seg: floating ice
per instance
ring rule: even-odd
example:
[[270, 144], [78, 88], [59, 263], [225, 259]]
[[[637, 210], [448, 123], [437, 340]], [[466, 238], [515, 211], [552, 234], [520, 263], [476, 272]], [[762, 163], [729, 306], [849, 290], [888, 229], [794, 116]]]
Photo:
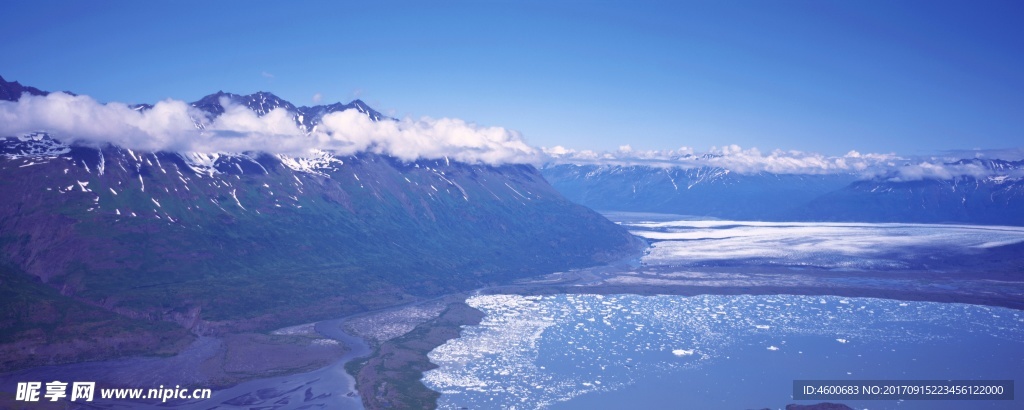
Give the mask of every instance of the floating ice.
[[[479, 325], [465, 327], [460, 338], [450, 340], [429, 353], [430, 360], [440, 367], [425, 373], [422, 381], [430, 388], [442, 393], [438, 408], [543, 408], [592, 392], [606, 392], [690, 369], [703, 371], [735, 356], [736, 350], [750, 344], [765, 355], [818, 355], [803, 348], [782, 349], [796, 339], [816, 338], [824, 346], [846, 344], [856, 337], [854, 348], [871, 343], [902, 347], [923, 343], [947, 344], [964, 334], [988, 335], [1002, 343], [1024, 343], [1024, 328], [1013, 310], [972, 305], [824, 296], [705, 296], [563, 295], [544, 296], [488, 295], [470, 297], [467, 303], [487, 314]], [[893, 326], [914, 326], [914, 332], [893, 331]], [[664, 360], [668, 353], [686, 360]]]

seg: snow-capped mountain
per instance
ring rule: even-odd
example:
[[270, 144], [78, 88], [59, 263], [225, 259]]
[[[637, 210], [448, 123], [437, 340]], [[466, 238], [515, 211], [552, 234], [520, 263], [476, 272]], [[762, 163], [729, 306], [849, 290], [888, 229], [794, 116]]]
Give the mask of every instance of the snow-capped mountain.
[[967, 159], [926, 167], [930, 174], [921, 175], [920, 166], [910, 163], [870, 177], [853, 173], [813, 174], [740, 173], [717, 167], [678, 168], [640, 165], [594, 165], [553, 164], [544, 167], [541, 172], [557, 190], [570, 199], [598, 210], [666, 213], [732, 219], [795, 221], [930, 222], [946, 222], [1024, 225], [1024, 161]]
[[[408, 161], [373, 152], [339, 156], [323, 150], [302, 157], [259, 153], [141, 151], [114, 145], [67, 145], [42, 132], [0, 137], [0, 289], [16, 282], [46, 295], [55, 290], [65, 297], [139, 321], [172, 321], [197, 332], [225, 329], [263, 329], [283, 323], [339, 314], [397, 302], [410, 295], [426, 296], [611, 260], [634, 250], [637, 243], [625, 230], [597, 214], [562, 197], [532, 166], [467, 164], [444, 158]], [[325, 114], [353, 109], [375, 121], [392, 121], [359, 101], [301, 108], [266, 92], [248, 95], [217, 93], [200, 99], [192, 105], [214, 116], [223, 113], [225, 99], [265, 116], [275, 108], [283, 108], [299, 124], [311, 130]], [[23, 91], [38, 96], [45, 92], [0, 81], [0, 95], [10, 102]], [[30, 333], [33, 316], [26, 314], [25, 330]], [[32, 335], [14, 330], [13, 340]], [[144, 111], [154, 106], [134, 106]]]
[[222, 114], [226, 108], [222, 105], [224, 98], [229, 102], [247, 107], [259, 116], [267, 115], [272, 109], [281, 108], [293, 114], [293, 118], [303, 129], [311, 130], [320, 123], [324, 115], [331, 113], [354, 109], [367, 116], [374, 121], [378, 121], [388, 118], [366, 105], [363, 101], [356, 99], [349, 103], [336, 103], [324, 105], [296, 107], [291, 103], [271, 93], [262, 91], [247, 95], [240, 95], [218, 91], [190, 104], [214, 116]]

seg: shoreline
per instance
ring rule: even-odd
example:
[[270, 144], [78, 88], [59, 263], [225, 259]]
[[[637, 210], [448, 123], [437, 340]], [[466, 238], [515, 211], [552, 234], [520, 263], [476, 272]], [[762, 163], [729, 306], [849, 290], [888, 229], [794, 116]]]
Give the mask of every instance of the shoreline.
[[[873, 271], [840, 271], [822, 268], [783, 266], [756, 267], [743, 265], [662, 269], [642, 265], [636, 256], [610, 264], [550, 274], [510, 284], [480, 288], [469, 295], [492, 294], [543, 295], [560, 294], [627, 294], [644, 296], [663, 295], [693, 296], [706, 295], [791, 295], [872, 298], [902, 301], [957, 303], [1024, 310], [1024, 299], [1011, 291], [998, 293], [1012, 273], [1012, 260], [991, 272], [991, 265], [941, 272], [913, 270]], [[422, 340], [417, 349], [403, 352], [416, 356], [417, 360], [429, 363], [428, 353], [449, 339]], [[364, 395], [375, 392], [382, 383], [394, 382], [383, 378], [360, 379], [360, 390]], [[446, 321], [441, 327], [448, 328], [479, 324], [479, 318], [459, 322]], [[435, 320], [420, 324], [422, 333], [428, 333]], [[371, 401], [367, 409], [389, 408], [376, 401]], [[422, 373], [434, 367], [423, 367], [416, 381], [422, 388]], [[374, 356], [368, 356], [364, 361], [370, 361]], [[1001, 252], [1015, 252], [1003, 248]], [[661, 280], [647, 283], [643, 280]], [[1011, 282], [1024, 285], [1020, 280]]]
[[369, 355], [361, 357], [359, 361], [349, 361], [345, 367], [349, 374], [354, 375], [365, 409], [396, 408], [436, 408], [436, 401], [441, 394], [426, 387], [421, 381], [423, 373], [437, 367], [429, 360], [428, 353], [451, 339], [460, 337], [463, 326], [479, 324], [484, 314], [466, 304], [465, 300], [469, 295], [459, 294], [446, 298], [444, 311], [436, 317], [418, 325], [411, 331], [400, 336], [381, 342]]

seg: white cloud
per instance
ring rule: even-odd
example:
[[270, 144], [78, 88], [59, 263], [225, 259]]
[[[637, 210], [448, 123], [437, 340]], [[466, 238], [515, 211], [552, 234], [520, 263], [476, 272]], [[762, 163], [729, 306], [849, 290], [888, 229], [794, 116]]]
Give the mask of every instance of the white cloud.
[[894, 154], [863, 154], [853, 151], [842, 157], [827, 156], [816, 153], [775, 150], [766, 154], [755, 148], [746, 149], [734, 144], [721, 147], [713, 147], [705, 153], [697, 153], [693, 148], [684, 146], [676, 150], [656, 151], [642, 151], [620, 148], [614, 152], [596, 153], [592, 151], [578, 151], [560, 146], [542, 149], [556, 163], [595, 163], [617, 165], [641, 165], [672, 168], [718, 167], [745, 174], [764, 172], [787, 174], [857, 173], [901, 159]]
[[827, 156], [822, 154], [792, 150], [788, 151], [776, 150], [765, 153], [756, 148], [745, 149], [737, 145], [728, 145], [721, 147], [712, 147], [707, 152], [699, 153], [688, 147], [682, 147], [677, 150], [655, 151], [639, 151], [620, 148], [613, 152], [578, 151], [561, 146], [542, 149], [552, 163], [594, 164], [628, 166], [637, 165], [668, 168], [683, 168], [717, 167], [743, 174], [750, 174], [762, 172], [781, 174], [831, 174], [842, 173], [855, 174], [862, 178], [879, 178], [897, 182], [937, 179], [945, 180], [962, 177], [984, 178], [1005, 175], [1016, 178], [1024, 177], [1024, 170], [993, 170], [979, 164], [971, 163], [962, 164], [952, 163], [966, 157], [949, 156], [922, 159], [900, 157], [895, 154], [863, 153], [852, 150], [842, 156]]
[[559, 145], [551, 148], [542, 148], [542, 150], [545, 154], [554, 157], [558, 157], [573, 154], [577, 152], [574, 150], [565, 148], [564, 146]]
[[87, 96], [54, 93], [47, 96], [24, 95], [18, 102], [0, 101], [0, 136], [11, 136], [44, 131], [65, 142], [92, 145], [108, 143], [139, 150], [212, 153], [256, 151], [305, 157], [318, 150], [329, 150], [341, 155], [369, 152], [393, 156], [404, 160], [449, 158], [460, 162], [496, 165], [508, 163], [563, 163], [625, 165], [641, 165], [670, 168], [718, 167], [745, 174], [764, 172], [784, 174], [811, 174], [852, 173], [867, 178], [880, 178], [896, 181], [912, 181], [926, 179], [947, 179], [966, 176], [978, 178], [1000, 175], [1024, 177], [1022, 170], [992, 170], [975, 163], [949, 164], [961, 158], [992, 158], [997, 151], [970, 151], [973, 155], [924, 158], [905, 158], [892, 154], [849, 152], [842, 156], [828, 156], [818, 153], [776, 150], [765, 153], [756, 148], [745, 149], [736, 145], [714, 147], [702, 154], [687, 146], [674, 150], [637, 150], [626, 144], [611, 152], [569, 149], [563, 146], [536, 149], [527, 144], [518, 132], [499, 127], [486, 127], [451, 118], [425, 118], [375, 122], [354, 110], [327, 114], [314, 132], [305, 132], [297, 126], [293, 113], [278, 108], [262, 116], [222, 98], [225, 113], [214, 118], [184, 102], [170, 99], [158, 102], [151, 109], [140, 111], [120, 103], [101, 104]]
[[69, 142], [97, 143], [106, 142], [143, 150], [182, 149], [197, 133], [193, 121], [198, 121], [201, 113], [181, 101], [167, 100], [156, 103], [151, 110], [140, 112], [120, 103], [101, 104], [86, 96], [73, 96], [62, 93], [52, 93], [45, 97], [25, 95], [17, 102], [0, 101], [0, 135], [16, 135], [36, 131], [46, 131]]
[[321, 93], [316, 93], [311, 97], [312, 101], [314, 104], [318, 104], [322, 101], [323, 97]]
[[371, 152], [393, 156], [405, 160], [448, 157], [457, 161], [498, 165], [506, 163], [538, 163], [540, 152], [527, 144], [517, 132], [498, 127], [484, 127], [451, 118], [389, 121], [374, 122], [356, 110], [332, 113], [325, 116], [315, 132], [307, 133], [299, 129], [293, 114], [279, 107], [260, 117], [245, 107], [221, 100], [226, 112], [214, 118], [184, 102], [173, 100], [161, 101], [148, 110], [140, 111], [120, 103], [101, 104], [86, 96], [74, 96], [62, 93], [54, 93], [47, 96], [24, 95], [18, 102], [0, 101], [0, 135], [18, 135], [44, 130], [63, 142], [91, 145], [110, 143], [128, 148], [152, 151], [162, 150], [184, 152], [235, 152], [254, 151], [301, 156], [318, 149], [332, 150], [343, 155], [361, 152]]
[[513, 163], [537, 163], [541, 157], [539, 151], [525, 143], [519, 133], [499, 127], [483, 127], [457, 119], [443, 118], [439, 119], [425, 118], [417, 120], [407, 119], [375, 122], [354, 110], [332, 113], [324, 116], [320, 127], [324, 132], [316, 136], [321, 139], [322, 145], [342, 153], [350, 153], [366, 151], [389, 155], [405, 160], [446, 157], [462, 162], [494, 164]]

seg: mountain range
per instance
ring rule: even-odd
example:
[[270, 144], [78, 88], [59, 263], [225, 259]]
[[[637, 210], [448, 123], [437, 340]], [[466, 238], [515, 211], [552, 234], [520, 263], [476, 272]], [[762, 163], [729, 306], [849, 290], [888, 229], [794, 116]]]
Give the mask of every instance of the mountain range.
[[560, 192], [570, 199], [592, 208], [605, 211], [651, 212], [737, 220], [960, 223], [1024, 225], [1024, 161], [1008, 161], [996, 159], [966, 159], [943, 164], [953, 166], [973, 165], [975, 169], [985, 169], [984, 175], [953, 175], [947, 178], [902, 179], [894, 171], [866, 177], [853, 173], [801, 174], [761, 172], [741, 173], [720, 167], [702, 166], [685, 168], [645, 165], [579, 164], [557, 163], [543, 167], [540, 172]]
[[[522, 277], [610, 261], [635, 251], [639, 243], [627, 231], [591, 210], [570, 201], [553, 189], [533, 166], [470, 164], [442, 158], [402, 160], [384, 154], [364, 153], [343, 156], [324, 151], [302, 157], [255, 152], [146, 152], [110, 144], [70, 145], [44, 132], [0, 137], [0, 313], [1, 370], [36, 365], [178, 349], [192, 335], [269, 329], [513, 280]], [[325, 114], [353, 109], [375, 121], [393, 121], [359, 101], [300, 108], [268, 92], [243, 95], [217, 92], [190, 104], [214, 118], [224, 112], [224, 102], [245, 106], [260, 116], [281, 108], [303, 129], [314, 129]], [[16, 102], [23, 93], [45, 96], [47, 92], [0, 79], [0, 99]], [[135, 110], [152, 109], [152, 105], [136, 105]]]

